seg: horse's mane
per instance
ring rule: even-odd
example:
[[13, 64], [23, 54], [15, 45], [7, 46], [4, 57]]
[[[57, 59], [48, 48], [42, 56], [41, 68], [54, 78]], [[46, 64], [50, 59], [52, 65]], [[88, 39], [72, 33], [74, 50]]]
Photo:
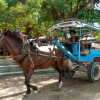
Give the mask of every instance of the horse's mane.
[[20, 35], [19, 35], [14, 32], [9, 31], [11, 30], [7, 30], [5, 31], [4, 32], [4, 36], [11, 38], [17, 42], [22, 43], [22, 39], [21, 39]]

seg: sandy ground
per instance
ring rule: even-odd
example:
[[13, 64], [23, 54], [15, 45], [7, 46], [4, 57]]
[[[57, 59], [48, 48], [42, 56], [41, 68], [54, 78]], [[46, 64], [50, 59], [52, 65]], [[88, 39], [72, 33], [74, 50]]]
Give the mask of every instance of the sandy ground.
[[64, 79], [63, 82], [63, 86], [61, 91], [55, 91], [57, 87], [58, 83], [58, 74], [56, 73], [52, 73], [36, 74], [32, 76], [31, 83], [37, 85], [41, 92], [37, 93], [32, 90], [31, 94], [27, 97], [22, 96], [25, 94], [26, 88], [24, 84], [24, 77], [22, 76], [9, 76], [1, 78], [0, 79], [0, 100], [100, 100], [100, 81], [94, 82], [96, 83], [91, 83], [87, 80], [86, 73], [81, 72], [77, 72], [74, 77], [73, 79]]

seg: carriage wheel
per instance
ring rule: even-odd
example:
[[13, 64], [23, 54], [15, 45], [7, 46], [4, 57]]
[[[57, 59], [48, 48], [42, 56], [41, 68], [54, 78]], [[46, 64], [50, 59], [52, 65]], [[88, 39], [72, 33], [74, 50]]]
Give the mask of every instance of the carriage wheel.
[[64, 77], [67, 79], [69, 79], [73, 78], [73, 77], [75, 73], [75, 71], [73, 70], [71, 71], [67, 71], [64, 73]]
[[90, 82], [94, 82], [98, 80], [99, 80], [100, 76], [100, 64], [97, 62], [91, 62], [88, 67], [87, 75]]

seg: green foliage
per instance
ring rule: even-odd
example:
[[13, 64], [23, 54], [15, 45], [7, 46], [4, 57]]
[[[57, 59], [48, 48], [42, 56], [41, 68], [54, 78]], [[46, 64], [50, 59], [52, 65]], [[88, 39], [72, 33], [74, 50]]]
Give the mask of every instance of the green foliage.
[[0, 9], [1, 11], [6, 9], [7, 7], [7, 2], [6, 4], [5, 0], [0, 0]]
[[53, 24], [58, 21], [62, 20], [66, 20], [68, 18], [77, 18], [82, 19], [88, 21], [95, 22], [100, 22], [100, 10], [95, 9], [95, 4], [98, 3], [99, 0], [93, 0], [95, 2], [91, 2], [92, 0], [0, 0], [0, 27], [1, 29], [8, 28], [14, 30], [16, 26], [17, 27], [20, 27], [21, 30], [24, 31], [24, 26], [26, 23], [30, 23], [32, 27], [33, 31], [32, 29], [31, 34], [34, 36], [47, 34], [47, 29]]
[[98, 41], [100, 41], [100, 31], [96, 31], [98, 32], [94, 32], [93, 37]]

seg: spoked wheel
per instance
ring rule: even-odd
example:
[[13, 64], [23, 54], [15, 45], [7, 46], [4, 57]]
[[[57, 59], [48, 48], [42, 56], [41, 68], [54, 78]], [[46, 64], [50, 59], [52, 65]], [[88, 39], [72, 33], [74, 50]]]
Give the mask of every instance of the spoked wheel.
[[75, 71], [73, 70], [71, 71], [67, 71], [64, 73], [64, 77], [67, 79], [69, 79], [73, 78], [73, 77], [75, 73]]
[[88, 67], [87, 75], [89, 80], [89, 81], [94, 82], [98, 80], [99, 80], [100, 76], [100, 64], [97, 62], [91, 62], [89, 66]]

